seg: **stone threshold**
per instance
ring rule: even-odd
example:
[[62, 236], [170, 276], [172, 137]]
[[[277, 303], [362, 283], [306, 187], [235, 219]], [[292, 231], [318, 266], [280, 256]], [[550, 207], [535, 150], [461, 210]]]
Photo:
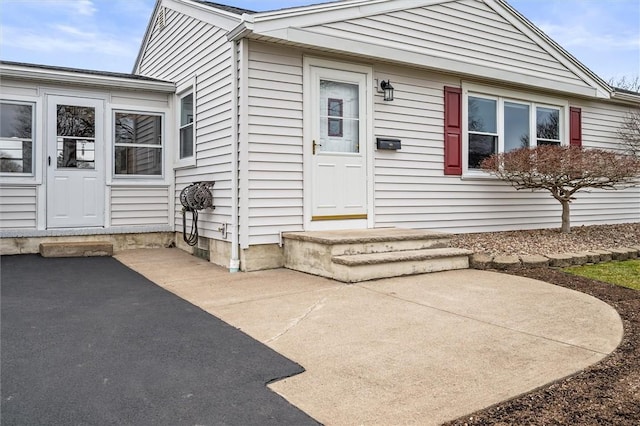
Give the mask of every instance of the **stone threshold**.
[[470, 267], [476, 269], [485, 270], [489, 269], [502, 270], [506, 270], [519, 268], [542, 267], [556, 267], [561, 268], [578, 265], [591, 264], [613, 261], [621, 261], [638, 258], [640, 255], [640, 246], [634, 246], [630, 247], [626, 247], [602, 249], [596, 249], [582, 252], [535, 255], [512, 255], [492, 256], [485, 253], [475, 253], [470, 258]]

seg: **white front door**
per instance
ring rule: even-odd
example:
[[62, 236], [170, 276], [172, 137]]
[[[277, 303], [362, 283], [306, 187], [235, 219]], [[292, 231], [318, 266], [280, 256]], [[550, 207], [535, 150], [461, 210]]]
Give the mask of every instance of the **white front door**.
[[104, 201], [105, 179], [103, 143], [104, 127], [103, 100], [76, 97], [50, 96], [47, 99], [47, 138], [48, 142], [47, 163], [47, 228], [104, 227]]
[[311, 67], [311, 103], [312, 107], [311, 118], [312, 155], [311, 168], [311, 226], [316, 229], [363, 228], [367, 226], [368, 211], [367, 188], [367, 151], [368, 147], [366, 114], [367, 110], [367, 74], [319, 67]]

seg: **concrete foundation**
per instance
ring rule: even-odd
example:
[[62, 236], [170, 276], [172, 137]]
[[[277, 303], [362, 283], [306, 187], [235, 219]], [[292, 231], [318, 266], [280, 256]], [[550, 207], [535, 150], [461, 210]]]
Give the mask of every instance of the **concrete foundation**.
[[251, 246], [248, 248], [240, 250], [240, 267], [241, 271], [246, 272], [280, 268], [284, 266], [284, 252], [283, 248], [276, 244], [266, 244], [262, 245]]
[[174, 233], [170, 232], [157, 232], [151, 233], [112, 234], [90, 235], [31, 237], [0, 238], [0, 254], [4, 255], [27, 254], [39, 253], [41, 243], [76, 243], [105, 242], [112, 243], [114, 252], [131, 249], [150, 248], [161, 248], [170, 247], [174, 241]]

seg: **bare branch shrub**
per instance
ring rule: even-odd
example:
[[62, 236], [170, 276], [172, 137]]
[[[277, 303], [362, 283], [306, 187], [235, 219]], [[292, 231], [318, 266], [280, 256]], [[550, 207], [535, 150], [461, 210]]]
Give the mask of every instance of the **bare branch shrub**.
[[631, 111], [627, 114], [623, 123], [618, 131], [618, 136], [627, 152], [633, 155], [640, 157], [640, 109], [636, 109]]
[[640, 172], [640, 158], [601, 149], [585, 149], [577, 147], [550, 145], [544, 145], [533, 148], [524, 148], [505, 153], [495, 154], [485, 159], [480, 167], [510, 184], [517, 190], [528, 189], [549, 191], [553, 197], [562, 204], [562, 233], [570, 233], [570, 213], [569, 204], [575, 199], [574, 195], [579, 191], [587, 189], [599, 189], [614, 190], [637, 185]]

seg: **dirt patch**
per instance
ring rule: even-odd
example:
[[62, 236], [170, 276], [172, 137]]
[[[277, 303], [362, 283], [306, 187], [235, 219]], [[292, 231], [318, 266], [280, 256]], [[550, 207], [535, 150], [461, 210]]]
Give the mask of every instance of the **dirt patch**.
[[558, 381], [532, 392], [447, 423], [445, 425], [551, 425], [560, 424], [583, 425], [640, 425], [640, 291], [620, 287], [581, 277], [573, 276], [558, 270], [547, 268], [535, 268], [511, 272], [514, 274], [540, 280], [586, 293], [605, 301], [616, 309], [622, 318], [624, 326], [624, 337], [619, 347], [610, 355], [602, 361], [575, 375]]

